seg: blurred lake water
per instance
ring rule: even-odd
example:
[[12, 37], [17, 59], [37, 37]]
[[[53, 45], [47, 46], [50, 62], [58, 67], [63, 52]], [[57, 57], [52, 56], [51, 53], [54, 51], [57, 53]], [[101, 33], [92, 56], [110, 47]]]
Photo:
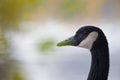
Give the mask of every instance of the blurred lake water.
[[[36, 45], [41, 41], [48, 38], [49, 37], [51, 37], [55, 39], [55, 44], [58, 42], [67, 38], [70, 36], [74, 35], [74, 34], [79, 27], [80, 27], [87, 24], [86, 23], [82, 23], [75, 25], [67, 25], [63, 23], [54, 21], [53, 20], [49, 20], [44, 23], [34, 22], [24, 22], [20, 25], [21, 27], [21, 31], [17, 32], [14, 32], [10, 33], [12, 45], [12, 48], [15, 50], [11, 50], [13, 54], [12, 55], [15, 60], [20, 64], [23, 70], [23, 73], [27, 76], [27, 80], [86, 80], [90, 68], [91, 60], [91, 56], [89, 51], [85, 49], [76, 47], [62, 47], [60, 48], [55, 45], [54, 45], [55, 51], [41, 52], [38, 50]], [[111, 23], [106, 23], [102, 22], [100, 23], [94, 23], [93, 25], [100, 27], [105, 33], [107, 37], [109, 43], [110, 51], [110, 57], [111, 65], [110, 69], [109, 80], [119, 80], [120, 78], [120, 57], [119, 59], [120, 55], [120, 38], [119, 33], [120, 35], [120, 29], [119, 25], [115, 25]]]

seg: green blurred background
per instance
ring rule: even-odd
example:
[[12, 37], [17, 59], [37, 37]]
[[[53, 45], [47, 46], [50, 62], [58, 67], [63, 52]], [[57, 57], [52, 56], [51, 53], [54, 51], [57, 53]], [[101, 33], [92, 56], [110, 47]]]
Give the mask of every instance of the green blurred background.
[[[82, 49], [77, 49], [72, 47], [64, 48], [58, 48], [56, 47], [56, 43], [64, 39], [69, 36], [73, 35], [78, 28], [83, 25], [95, 25], [103, 29], [106, 34], [108, 37], [110, 47], [111, 57], [111, 66], [110, 79], [108, 80], [118, 80], [120, 79], [119, 74], [120, 76], [120, 69], [119, 56], [120, 58], [119, 41], [120, 39], [118, 35], [120, 32], [119, 24], [120, 16], [120, 1], [118, 0], [0, 0], [0, 80], [72, 80], [76, 79], [77, 80], [84, 80], [87, 78], [87, 74], [89, 70], [90, 60], [90, 56], [86, 56], [89, 54], [79, 54], [80, 52], [83, 53], [88, 53], [86, 50]], [[82, 57], [86, 57], [87, 58], [82, 58]], [[66, 53], [71, 53], [69, 54]]]

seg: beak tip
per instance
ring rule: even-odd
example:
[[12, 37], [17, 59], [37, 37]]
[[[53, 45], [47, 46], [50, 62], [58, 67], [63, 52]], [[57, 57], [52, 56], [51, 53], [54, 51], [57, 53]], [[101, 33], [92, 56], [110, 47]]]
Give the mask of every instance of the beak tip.
[[72, 36], [71, 38], [65, 40], [58, 43], [57, 45], [58, 47], [67, 46], [73, 46], [74, 45], [74, 41]]
[[60, 47], [60, 46], [59, 42], [56, 46]]
[[60, 41], [56, 46], [60, 47], [63, 46]]

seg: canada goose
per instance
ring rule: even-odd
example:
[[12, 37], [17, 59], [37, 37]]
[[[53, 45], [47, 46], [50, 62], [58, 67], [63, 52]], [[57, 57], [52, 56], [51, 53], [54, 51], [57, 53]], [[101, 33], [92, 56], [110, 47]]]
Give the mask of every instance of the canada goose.
[[66, 46], [70, 45], [72, 46], [76, 46], [88, 49], [90, 50], [92, 56], [91, 65], [90, 71], [88, 76], [87, 80], [106, 80], [108, 79], [109, 67], [109, 50], [108, 43], [106, 37], [101, 29], [98, 28], [93, 26], [84, 26], [78, 30], [75, 35], [69, 38], [68, 39], [61, 42], [56, 45], [59, 46]]

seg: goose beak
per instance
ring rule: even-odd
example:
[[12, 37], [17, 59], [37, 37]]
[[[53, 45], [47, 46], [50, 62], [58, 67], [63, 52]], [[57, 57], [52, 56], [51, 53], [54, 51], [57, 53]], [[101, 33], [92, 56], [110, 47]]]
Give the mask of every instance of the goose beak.
[[71, 37], [63, 41], [58, 43], [57, 46], [61, 47], [62, 46], [75, 46], [76, 42], [76, 39], [75, 41], [74, 37], [75, 36]]

